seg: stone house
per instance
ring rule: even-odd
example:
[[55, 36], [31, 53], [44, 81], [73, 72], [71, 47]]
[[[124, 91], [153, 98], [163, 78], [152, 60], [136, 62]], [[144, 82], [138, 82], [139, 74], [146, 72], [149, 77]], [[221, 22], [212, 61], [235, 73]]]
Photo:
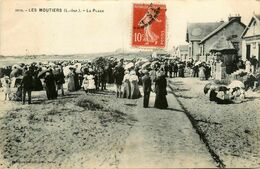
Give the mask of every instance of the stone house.
[[196, 60], [200, 60], [199, 56], [204, 56], [210, 53], [210, 48], [213, 44], [215, 42], [222, 36], [226, 36], [229, 41], [231, 41], [234, 46], [237, 50], [238, 55], [242, 54], [241, 50], [242, 46], [242, 42], [241, 35], [244, 30], [246, 26], [241, 22], [241, 17], [239, 16], [231, 16], [233, 17], [229, 17], [227, 22], [222, 21], [218, 22], [200, 23], [192, 23], [188, 24], [186, 36], [186, 40], [189, 44], [189, 57], [191, 57]]

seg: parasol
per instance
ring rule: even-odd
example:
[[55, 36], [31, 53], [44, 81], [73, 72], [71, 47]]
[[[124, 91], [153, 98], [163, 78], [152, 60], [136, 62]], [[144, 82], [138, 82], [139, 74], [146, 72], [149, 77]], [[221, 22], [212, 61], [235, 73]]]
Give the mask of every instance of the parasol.
[[56, 66], [56, 64], [52, 62], [51, 62], [47, 65], [52, 66]]
[[142, 65], [142, 69], [144, 69], [150, 66], [152, 64], [149, 62], [147, 62]]
[[42, 71], [38, 73], [38, 78], [44, 78], [44, 77], [47, 71], [48, 72], [50, 70], [46, 69], [44, 70], [42, 70]]
[[129, 63], [126, 65], [125, 64], [125, 69], [130, 69], [134, 67], [134, 63], [131, 62]]
[[140, 71], [144, 74], [148, 73], [150, 72], [146, 69], [143, 69]]
[[44, 65], [48, 65], [48, 61], [43, 61], [42, 64]]
[[158, 61], [153, 61], [151, 64], [153, 67], [154, 65], [160, 63]]
[[233, 80], [228, 86], [228, 88], [232, 89], [238, 87], [244, 89], [245, 87], [244, 83], [238, 80]]
[[12, 66], [12, 69], [16, 69], [14, 68], [18, 69], [22, 69], [21, 66], [20, 66], [16, 64]]
[[20, 75], [22, 75], [22, 69], [13, 69], [10, 74], [11, 79], [12, 77], [16, 77]]
[[209, 83], [205, 85], [204, 88], [204, 94], [207, 94], [210, 89], [210, 88], [212, 84], [210, 83]]
[[217, 91], [223, 91], [224, 92], [229, 90], [226, 86], [222, 85], [221, 85], [217, 87], [216, 90]]
[[135, 64], [135, 66], [139, 67], [142, 66], [143, 63], [146, 63], [143, 61], [137, 61]]
[[144, 62], [148, 62], [150, 60], [146, 58], [142, 58], [141, 61]]
[[195, 64], [195, 66], [197, 66], [201, 64], [202, 62], [201, 61], [197, 61]]
[[204, 94], [207, 94], [209, 90], [215, 90], [218, 86], [214, 83], [209, 83], [205, 85], [204, 90]]

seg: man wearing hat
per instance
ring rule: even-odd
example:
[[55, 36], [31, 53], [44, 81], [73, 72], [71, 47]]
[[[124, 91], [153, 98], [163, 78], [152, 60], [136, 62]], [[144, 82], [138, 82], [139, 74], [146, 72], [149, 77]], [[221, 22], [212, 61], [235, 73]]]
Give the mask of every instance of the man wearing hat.
[[65, 82], [65, 76], [63, 72], [61, 67], [57, 67], [59, 68], [56, 68], [56, 72], [57, 71], [54, 76], [55, 77], [56, 87], [56, 91], [58, 95], [58, 91], [61, 90], [62, 94], [63, 97], [64, 95], [64, 90], [63, 85]]
[[143, 102], [143, 107], [146, 108], [148, 107], [149, 103], [150, 94], [151, 90], [151, 78], [150, 78], [148, 70], [145, 70], [143, 71], [144, 75], [142, 78], [143, 86], [144, 97]]
[[114, 72], [113, 73], [116, 87], [117, 97], [121, 97], [122, 93], [121, 88], [123, 80], [124, 74], [124, 70], [125, 72], [124, 68], [123, 68], [121, 63], [119, 63], [115, 68]]
[[27, 71], [24, 72], [24, 76], [23, 76], [21, 84], [22, 90], [22, 103], [25, 104], [26, 94], [27, 92], [28, 96], [28, 104], [31, 104], [31, 92], [33, 88], [32, 80], [33, 82], [32, 74], [31, 72], [27, 70]]
[[252, 58], [250, 58], [251, 66], [251, 73], [255, 74], [258, 64], [258, 59], [257, 61], [256, 56], [252, 56]]

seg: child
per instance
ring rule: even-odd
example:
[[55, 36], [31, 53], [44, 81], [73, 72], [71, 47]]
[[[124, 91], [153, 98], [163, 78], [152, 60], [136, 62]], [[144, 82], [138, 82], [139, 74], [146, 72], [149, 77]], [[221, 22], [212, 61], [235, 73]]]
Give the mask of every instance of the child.
[[92, 73], [91, 71], [89, 75], [87, 75], [88, 87], [87, 88], [90, 93], [94, 93], [94, 92], [96, 88], [95, 84], [94, 75], [92, 75], [93, 71]]
[[1, 80], [3, 87], [3, 91], [5, 95], [5, 100], [7, 100], [7, 97], [9, 101], [10, 99], [9, 100], [9, 95], [11, 92], [10, 85], [11, 87], [11, 81], [9, 77], [7, 76], [6, 76], [1, 79]]
[[88, 81], [87, 77], [89, 76], [85, 75], [84, 74], [84, 78], [82, 83], [82, 87], [87, 94], [88, 92]]

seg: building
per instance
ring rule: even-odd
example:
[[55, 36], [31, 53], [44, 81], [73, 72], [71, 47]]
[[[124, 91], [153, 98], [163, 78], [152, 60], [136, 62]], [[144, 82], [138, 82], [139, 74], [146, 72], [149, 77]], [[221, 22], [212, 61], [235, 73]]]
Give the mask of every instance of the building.
[[260, 63], [260, 15], [256, 15], [254, 14], [249, 23], [245, 29], [241, 36], [242, 40], [242, 59], [244, 60], [249, 59], [253, 56], [257, 56], [256, 57], [258, 60], [259, 65]]
[[187, 27], [186, 38], [186, 42], [188, 42], [189, 43], [188, 48], [188, 55], [194, 59], [197, 60], [196, 56], [200, 54], [200, 49], [199, 44], [201, 40], [224, 23], [220, 22], [210, 22], [208, 23], [188, 23]]
[[186, 40], [189, 44], [189, 57], [191, 57], [196, 60], [200, 59], [199, 56], [204, 56], [210, 53], [210, 48], [213, 44], [215, 42], [223, 35], [227, 37], [227, 40], [231, 41], [237, 50], [238, 55], [242, 54], [241, 50], [242, 46], [242, 42], [241, 35], [244, 30], [246, 26], [241, 22], [241, 17], [239, 16], [233, 16], [229, 17], [227, 22], [222, 21], [218, 22], [200, 23], [190, 23], [187, 27]]
[[185, 61], [189, 59], [188, 54], [188, 45], [179, 45], [176, 49], [176, 56], [178, 57], [183, 61]]
[[241, 35], [243, 32], [246, 26], [241, 22], [241, 17], [239, 16], [235, 16], [237, 17], [229, 17], [229, 18], [228, 22], [225, 22], [216, 29], [201, 40], [199, 44], [200, 46], [200, 55], [205, 55], [210, 52], [210, 48], [214, 42], [216, 42], [221, 36], [225, 36], [227, 40], [231, 42], [237, 51], [237, 53], [240, 57], [242, 54], [242, 42]]

